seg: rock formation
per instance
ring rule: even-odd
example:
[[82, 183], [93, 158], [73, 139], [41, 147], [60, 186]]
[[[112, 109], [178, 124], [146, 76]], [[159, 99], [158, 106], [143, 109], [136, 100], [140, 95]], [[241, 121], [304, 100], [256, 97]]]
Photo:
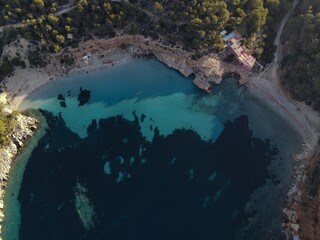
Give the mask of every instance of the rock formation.
[[[1, 185], [0, 194], [0, 234], [1, 232], [1, 225], [3, 221], [4, 217], [3, 208], [3, 200], [7, 183], [9, 177], [10, 169], [15, 158], [21, 148], [25, 145], [25, 141], [29, 139], [33, 134], [34, 131], [38, 128], [39, 120], [33, 117], [29, 117], [21, 114], [15, 114], [14, 118], [16, 123], [13, 129], [9, 134], [10, 140], [8, 144], [0, 147], [0, 187]], [[5, 106], [2, 110], [2, 113], [6, 114], [10, 114], [13, 112]], [[1, 104], [6, 104], [5, 97], [1, 97], [2, 101]], [[5, 94], [1, 94], [2, 96]]]
[[88, 190], [77, 181], [76, 185], [74, 189], [75, 195], [75, 206], [76, 210], [85, 230], [89, 230], [93, 228], [94, 226], [94, 219], [95, 213], [94, 208], [92, 204], [86, 194]]
[[[199, 67], [200, 71], [204, 74], [205, 77], [209, 78], [210, 77], [214, 77], [218, 79], [216, 80], [220, 80], [224, 73], [221, 67], [221, 63], [220, 62], [217, 58], [205, 56], [198, 61], [199, 63]], [[215, 82], [218, 84], [221, 82]]]
[[[153, 40], [140, 35], [129, 35], [123, 34], [123, 35], [108, 39], [95, 39], [80, 43], [78, 48], [69, 49], [71, 55], [72, 55], [76, 62], [81, 62], [83, 58], [84, 54], [90, 53], [93, 59], [95, 55], [101, 56], [101, 53], [106, 58], [111, 49], [124, 49], [120, 46], [128, 46], [130, 54], [135, 55], [150, 53], [154, 55], [157, 59], [167, 65], [167, 66], [176, 70], [186, 77], [194, 74], [195, 78], [194, 84], [205, 91], [210, 91], [212, 83], [219, 84], [223, 77], [231, 73], [235, 73], [240, 76], [240, 84], [244, 84], [248, 81], [249, 75], [252, 73], [242, 69], [241, 66], [222, 62], [220, 58], [215, 54], [208, 55], [197, 60], [192, 58], [191, 53], [188, 52], [176, 46], [165, 45], [161, 40]], [[48, 66], [60, 63], [56, 60], [61, 58], [57, 55], [51, 57], [51, 62]], [[102, 58], [102, 62], [107, 62], [108, 58], [104, 61]]]
[[318, 147], [313, 155], [308, 155], [307, 152], [294, 157], [297, 160], [302, 162], [296, 167], [295, 178], [293, 183], [288, 193], [288, 202], [283, 210], [285, 217], [283, 224], [283, 226], [289, 239], [319, 239], [320, 235], [320, 228], [318, 221], [320, 214], [320, 199], [319, 194], [320, 190], [319, 185], [320, 179], [319, 175], [320, 163], [320, 148]]
[[176, 56], [174, 56], [170, 55], [165, 52], [156, 52], [155, 55], [157, 59], [165, 64], [169, 67], [175, 69], [180, 72], [180, 73], [186, 77], [190, 76], [193, 72], [194, 73], [193, 69], [190, 67], [184, 58], [177, 59]]

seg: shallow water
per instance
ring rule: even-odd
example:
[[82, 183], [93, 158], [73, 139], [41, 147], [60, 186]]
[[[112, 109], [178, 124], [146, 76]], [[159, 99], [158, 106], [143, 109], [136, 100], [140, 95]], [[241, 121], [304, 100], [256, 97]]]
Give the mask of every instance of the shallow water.
[[[213, 96], [206, 102], [201, 99], [197, 99], [198, 96], [191, 81], [185, 78], [177, 72], [172, 70], [168, 71], [164, 65], [158, 61], [152, 60], [147, 62], [139, 59], [124, 65], [105, 70], [98, 71], [89, 75], [85, 74], [76, 74], [51, 83], [46, 85], [37, 91], [20, 106], [20, 111], [31, 107], [36, 108], [40, 107], [49, 110], [55, 114], [61, 113], [68, 127], [82, 138], [87, 136], [87, 126], [91, 123], [92, 119], [98, 119], [113, 116], [120, 114], [129, 120], [133, 120], [132, 112], [136, 110], [136, 114], [148, 113], [148, 117], [141, 125], [143, 134], [150, 141], [153, 136], [153, 131], [149, 129], [151, 124], [157, 126], [162, 134], [167, 134], [178, 128], [193, 128], [205, 139], [215, 139], [221, 132], [223, 125], [214, 115], [215, 108], [218, 98]], [[78, 108], [78, 97], [80, 86], [84, 89], [92, 90], [92, 97], [89, 103]], [[58, 94], [62, 93], [65, 98], [67, 107], [61, 108], [57, 99]], [[207, 111], [202, 111], [203, 105], [209, 105]], [[68, 98], [68, 91], [72, 95]]]
[[[136, 59], [127, 64], [86, 74], [76, 74], [48, 84], [31, 95], [21, 106], [21, 110], [32, 107], [45, 109], [53, 113], [55, 117], [47, 113], [50, 129], [33, 152], [26, 169], [19, 196], [21, 207], [21, 220], [20, 239], [203, 239], [271, 239], [280, 239], [281, 204], [285, 196], [293, 171], [292, 153], [299, 148], [299, 137], [282, 119], [242, 88], [238, 88], [234, 79], [225, 79], [221, 85], [216, 87], [212, 95], [205, 94], [194, 87], [191, 80], [184, 77], [155, 60]], [[92, 91], [89, 103], [78, 107], [78, 96], [80, 87]], [[80, 210], [78, 204], [78, 183], [85, 189]], [[60, 93], [65, 97], [66, 108], [61, 107], [57, 98]], [[92, 223], [86, 225], [84, 219]], [[16, 239], [7, 237], [3, 240]]]

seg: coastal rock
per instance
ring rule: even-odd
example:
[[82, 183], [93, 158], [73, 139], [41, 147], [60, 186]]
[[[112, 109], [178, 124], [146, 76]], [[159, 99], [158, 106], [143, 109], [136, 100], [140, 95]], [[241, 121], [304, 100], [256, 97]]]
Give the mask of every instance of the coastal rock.
[[222, 77], [224, 72], [223, 71], [221, 67], [220, 61], [216, 58], [210, 57], [205, 57], [199, 60], [199, 68], [206, 78], [213, 77], [216, 79], [215, 83], [219, 84], [221, 81], [221, 77]]
[[12, 142], [9, 142], [9, 144], [3, 147], [0, 151], [0, 160], [1, 158], [0, 165], [0, 181], [7, 181], [8, 177], [8, 174], [10, 170], [11, 164], [14, 158], [18, 151], [18, 147]]
[[90, 90], [82, 89], [80, 86], [80, 92], [78, 96], [78, 97], [79, 106], [82, 106], [89, 102], [89, 101], [91, 97], [91, 92]]
[[7, 99], [7, 94], [4, 92], [0, 94], [0, 104], [7, 104], [7, 100], [6, 97]]
[[169, 55], [164, 53], [155, 53], [156, 58], [171, 68], [178, 70], [180, 73], [186, 77], [190, 76], [194, 72], [192, 68], [188, 66], [188, 65], [185, 59], [178, 59], [174, 56]]
[[2, 110], [3, 113], [9, 115], [10, 113], [11, 115], [13, 111], [10, 109], [6, 107], [5, 106]]
[[194, 80], [193, 81], [193, 82], [198, 88], [203, 89], [209, 93], [211, 92], [212, 88], [211, 84], [207, 81], [207, 77], [206, 79], [202, 74], [197, 74]]
[[74, 189], [75, 195], [75, 207], [79, 217], [85, 229], [88, 230], [92, 229], [94, 226], [94, 217], [95, 213], [94, 208], [88, 197], [86, 193], [87, 193], [88, 190], [77, 181], [76, 185]]
[[[2, 223], [4, 219], [3, 204], [3, 200], [11, 166], [18, 152], [24, 145], [25, 141], [33, 135], [33, 131], [37, 129], [39, 121], [35, 117], [30, 117], [17, 113], [12, 115], [15, 121], [15, 125], [13, 129], [9, 134], [11, 140], [8, 144], [1, 147], [0, 150], [0, 184], [1, 188], [0, 193], [0, 223]], [[10, 109], [4, 106], [2, 113], [8, 114], [8, 115], [14, 112]], [[0, 225], [0, 234], [2, 230], [2, 225]]]
[[291, 224], [291, 228], [296, 232], [300, 231], [299, 230], [299, 225], [297, 224]]
[[36, 118], [25, 116], [21, 114], [15, 115], [16, 125], [10, 134], [11, 140], [8, 145], [3, 146], [0, 150], [0, 181], [7, 181], [12, 162], [13, 162], [14, 158], [18, 152], [18, 150], [24, 146], [24, 142], [28, 139], [33, 135], [33, 131], [37, 129], [37, 126], [39, 122]]
[[0, 223], [2, 223], [4, 219], [4, 214], [2, 210], [0, 213]]
[[66, 102], [64, 96], [61, 94], [59, 94], [57, 98], [57, 100], [58, 100], [61, 107], [66, 107]]

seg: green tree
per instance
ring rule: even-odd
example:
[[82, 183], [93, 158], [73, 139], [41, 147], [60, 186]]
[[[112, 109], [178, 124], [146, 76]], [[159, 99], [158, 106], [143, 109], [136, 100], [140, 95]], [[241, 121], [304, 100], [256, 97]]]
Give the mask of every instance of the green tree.
[[59, 43], [63, 43], [65, 41], [65, 37], [62, 35], [56, 35], [56, 39]]
[[36, 7], [37, 6], [39, 8], [44, 8], [45, 4], [43, 0], [33, 0], [33, 5], [34, 3]]
[[164, 11], [164, 9], [161, 3], [157, 2], [155, 2], [154, 4], [154, 8], [157, 12], [161, 12], [160, 13]]
[[247, 25], [248, 32], [249, 34], [256, 33], [257, 33], [266, 22], [267, 15], [269, 10], [262, 7], [259, 7], [259, 8], [252, 10], [250, 14], [247, 16], [249, 17]]

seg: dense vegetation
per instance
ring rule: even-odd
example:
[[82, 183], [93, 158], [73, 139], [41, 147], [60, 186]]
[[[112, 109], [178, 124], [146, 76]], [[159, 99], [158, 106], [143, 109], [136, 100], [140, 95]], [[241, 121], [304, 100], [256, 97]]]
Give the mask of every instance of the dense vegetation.
[[[206, 0], [178, 0], [174, 1], [158, 0], [131, 0], [138, 2], [142, 8], [146, 9], [153, 13], [161, 19], [156, 26], [159, 31], [164, 34], [168, 32], [176, 33], [176, 37], [187, 47], [191, 49], [202, 50], [206, 49], [221, 50], [223, 47], [223, 41], [219, 33], [224, 29], [229, 31], [237, 29], [246, 40], [256, 40], [256, 37], [263, 26], [268, 27], [271, 32], [270, 36], [274, 37], [273, 29], [277, 29], [276, 25], [280, 21], [282, 14], [289, 6], [288, 1], [270, 0], [234, 0], [230, 1]], [[264, 48], [264, 41], [256, 41], [256, 46], [249, 41], [246, 45], [256, 48], [257, 55], [262, 55]], [[267, 35], [262, 36], [267, 38]]]
[[[166, 39], [169, 44], [177, 44], [199, 55], [209, 51], [220, 51], [223, 47], [223, 40], [219, 33], [224, 29], [231, 30], [237, 29], [243, 35], [246, 45], [255, 52], [257, 56], [267, 62], [271, 62], [274, 49], [271, 42], [278, 24], [283, 12], [287, 9], [291, 0], [170, 0], [139, 0], [121, 1], [99, 0], [80, 0], [72, 1], [62, 0], [58, 1], [52, 0], [1, 0], [0, 5], [2, 12], [0, 19], [0, 25], [22, 23], [21, 28], [13, 33], [6, 35], [20, 35], [37, 41], [43, 49], [57, 52], [67, 45], [76, 45], [78, 41], [94, 36], [105, 37], [113, 37], [118, 30], [131, 34], [141, 34], [155, 38], [160, 37]], [[260, 30], [264, 26], [269, 34], [261, 34]], [[70, 11], [65, 11], [71, 6], [76, 6]], [[68, 37], [68, 33], [72, 33], [74, 38]], [[3, 40], [6, 44], [8, 40]]]
[[8, 144], [8, 143], [10, 139], [10, 133], [16, 124], [15, 117], [18, 113], [14, 111], [12, 114], [9, 114], [2, 112], [3, 106], [0, 106], [0, 147], [4, 145]]
[[283, 79], [285, 87], [286, 87], [295, 99], [306, 102], [306, 103], [311, 105], [316, 109], [320, 111], [320, 29], [320, 0], [304, 0], [298, 8], [295, 16], [289, 22], [286, 29], [286, 36], [282, 43], [286, 43], [285, 48], [285, 55], [282, 63], [282, 67], [284, 76]]

